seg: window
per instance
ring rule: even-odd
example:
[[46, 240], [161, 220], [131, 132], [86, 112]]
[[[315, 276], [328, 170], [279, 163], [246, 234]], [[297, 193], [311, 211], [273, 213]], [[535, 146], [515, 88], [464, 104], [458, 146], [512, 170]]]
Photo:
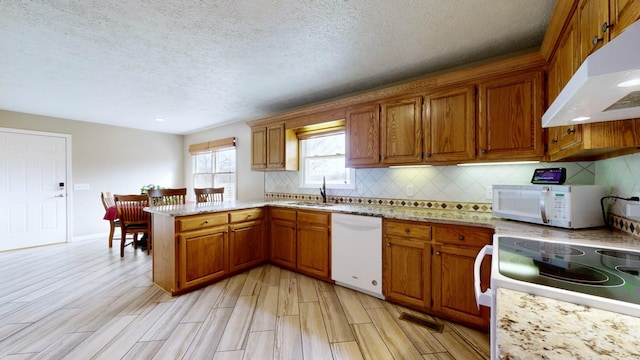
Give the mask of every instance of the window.
[[302, 138], [300, 142], [300, 187], [307, 188], [316, 188], [322, 186], [323, 178], [326, 182], [326, 187], [334, 189], [355, 189], [355, 170], [345, 167], [345, 135], [343, 131], [342, 132], [323, 135], [318, 135], [306, 138]]
[[232, 144], [226, 143], [216, 146], [210, 145], [216, 142], [204, 143], [209, 145], [200, 144], [190, 146], [190, 151], [192, 154], [193, 188], [220, 187], [225, 187], [224, 195], [225, 199], [236, 199], [236, 157], [235, 138]]

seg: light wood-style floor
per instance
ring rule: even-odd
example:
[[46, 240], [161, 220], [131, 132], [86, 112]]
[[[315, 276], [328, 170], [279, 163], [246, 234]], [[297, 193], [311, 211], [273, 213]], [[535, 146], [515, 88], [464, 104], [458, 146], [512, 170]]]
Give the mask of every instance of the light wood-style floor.
[[270, 265], [259, 267], [197, 291], [177, 297], [171, 297], [151, 282], [151, 257], [144, 252], [127, 247], [124, 259], [120, 258], [118, 245], [108, 250], [106, 238], [0, 253], [0, 277], [2, 285], [0, 296], [0, 359], [315, 359], [489, 359], [489, 340], [486, 334], [447, 322], [441, 334], [397, 318], [404, 308], [348, 289], [323, 282]]

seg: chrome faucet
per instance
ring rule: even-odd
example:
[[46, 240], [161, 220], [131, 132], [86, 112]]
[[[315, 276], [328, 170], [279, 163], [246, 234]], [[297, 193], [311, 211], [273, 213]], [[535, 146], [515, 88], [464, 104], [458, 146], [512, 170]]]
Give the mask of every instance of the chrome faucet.
[[326, 185], [325, 178], [323, 175], [323, 183], [321, 188], [320, 189], [320, 193], [322, 197], [322, 202], [325, 203], [327, 202], [326, 189]]

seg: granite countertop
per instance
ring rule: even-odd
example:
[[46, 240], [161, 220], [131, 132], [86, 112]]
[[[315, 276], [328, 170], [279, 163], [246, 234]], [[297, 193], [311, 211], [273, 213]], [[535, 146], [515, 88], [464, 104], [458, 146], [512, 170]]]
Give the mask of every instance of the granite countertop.
[[620, 314], [598, 309], [503, 288], [499, 288], [497, 292], [496, 342], [497, 350], [496, 354], [499, 359], [640, 359], [640, 331], [640, 318]]
[[496, 218], [489, 212], [484, 212], [438, 209], [432, 209], [371, 205], [342, 204], [330, 203], [325, 204], [306, 201], [267, 201], [263, 199], [242, 201], [226, 201], [219, 203], [193, 203], [182, 205], [172, 205], [151, 207], [144, 209], [153, 214], [168, 216], [186, 216], [214, 212], [238, 210], [257, 207], [272, 206], [319, 211], [325, 211], [358, 215], [372, 216], [396, 219], [492, 228], [499, 235], [523, 237], [551, 241], [613, 247], [640, 250], [640, 239], [619, 231], [605, 228], [572, 230], [507, 220]]

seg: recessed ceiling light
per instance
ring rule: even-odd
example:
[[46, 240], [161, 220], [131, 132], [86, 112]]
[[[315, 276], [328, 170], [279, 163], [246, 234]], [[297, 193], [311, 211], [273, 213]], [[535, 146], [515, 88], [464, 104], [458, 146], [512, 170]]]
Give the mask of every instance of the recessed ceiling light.
[[155, 118], [155, 121], [158, 122], [163, 122], [166, 120], [162, 118]]

